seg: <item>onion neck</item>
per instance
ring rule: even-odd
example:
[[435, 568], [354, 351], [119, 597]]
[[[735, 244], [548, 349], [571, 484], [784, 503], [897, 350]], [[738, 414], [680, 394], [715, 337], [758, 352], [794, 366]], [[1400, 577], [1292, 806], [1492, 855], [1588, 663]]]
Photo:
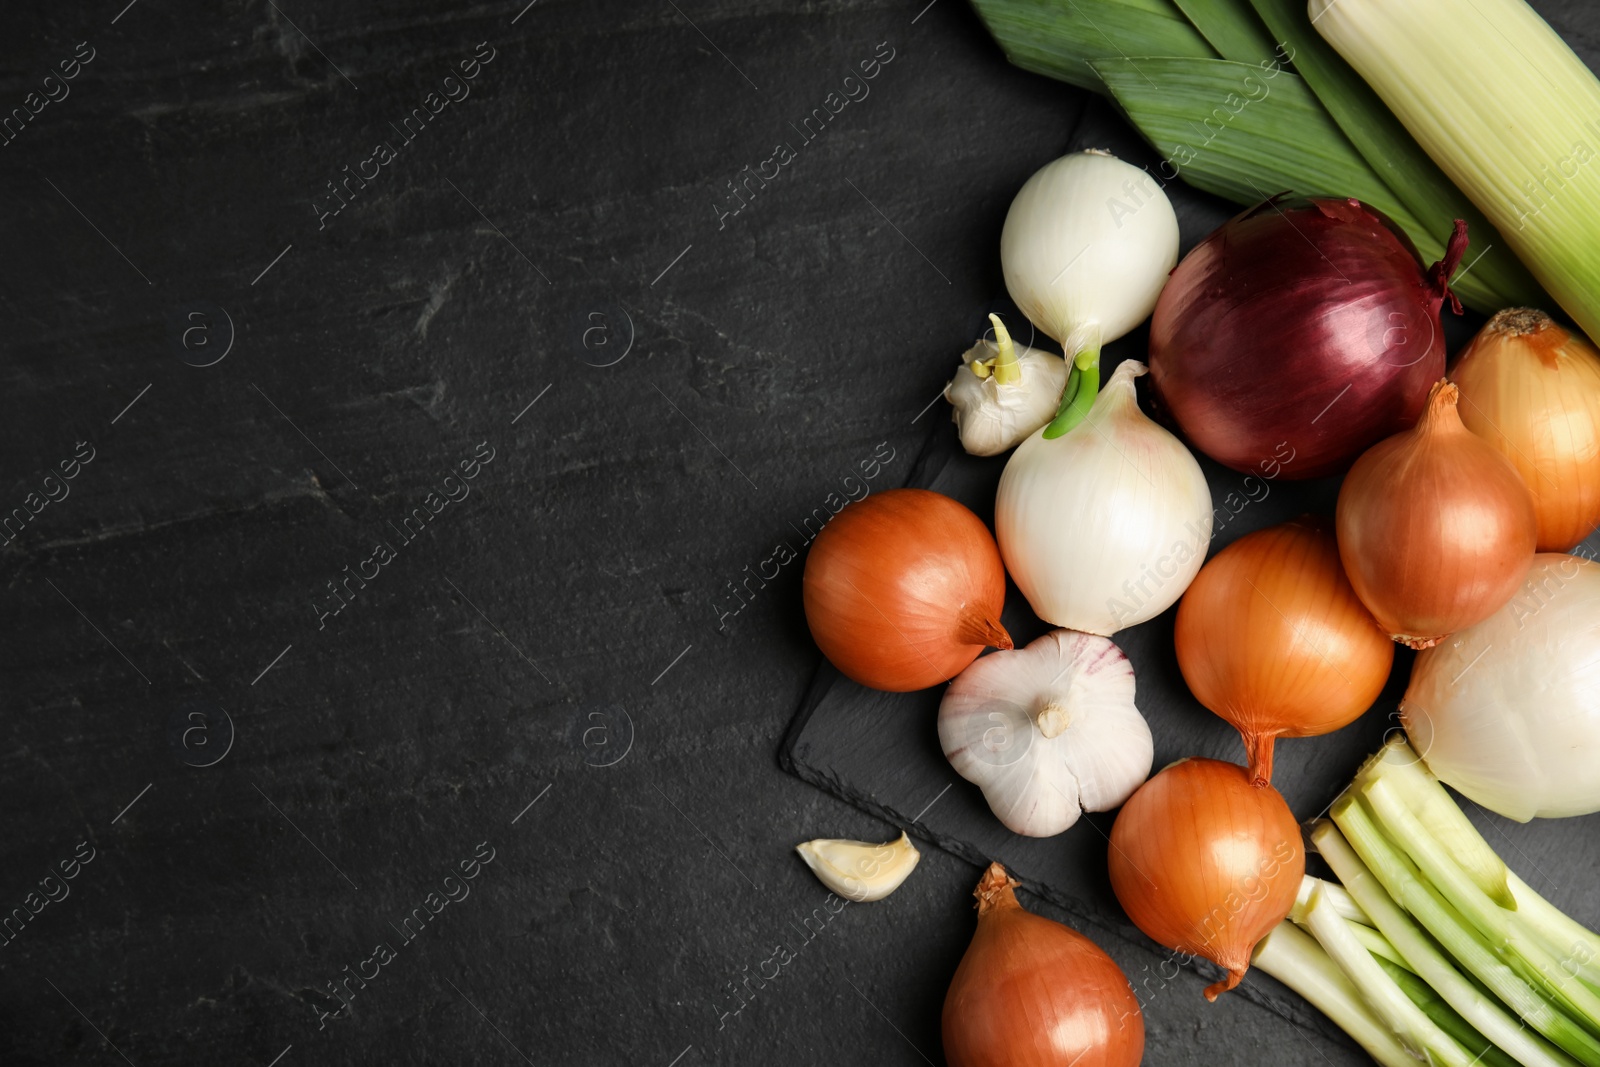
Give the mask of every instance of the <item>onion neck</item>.
[[1277, 734], [1273, 732], [1243, 734], [1248, 758], [1248, 768], [1252, 785], [1258, 788], [1270, 786], [1273, 763], [1274, 751]]
[[1098, 323], [1090, 323], [1069, 335], [1067, 347], [1077, 349], [1069, 356], [1070, 370], [1057, 415], [1045, 429], [1043, 436], [1047, 439], [1058, 438], [1077, 426], [1088, 414], [1100, 389], [1100, 355], [1102, 343], [1102, 333]]
[[1221, 993], [1230, 991], [1239, 985], [1248, 968], [1230, 968], [1227, 975], [1221, 980], [1207, 987], [1203, 992], [1208, 1002], [1214, 1002]]
[[1467, 223], [1461, 219], [1456, 219], [1442, 259], [1431, 266], [1428, 271], [1429, 284], [1435, 300], [1441, 304], [1448, 299], [1454, 314], [1463, 315], [1463, 309], [1459, 300], [1449, 287], [1449, 282], [1465, 253], [1469, 242]]
[[1014, 642], [1001, 623], [978, 608], [968, 607], [963, 609], [957, 621], [956, 638], [964, 644], [995, 648], [1001, 650], [1010, 650], [1014, 648]]
[[1001, 863], [992, 862], [980, 880], [974, 891], [980, 919], [997, 910], [1020, 909], [1020, 904], [1015, 897], [1014, 888], [1020, 883], [1009, 877]]
[[1446, 379], [1440, 379], [1431, 389], [1422, 415], [1417, 425], [1417, 433], [1429, 433], [1443, 431], [1469, 432], [1461, 421], [1457, 407], [1460, 393], [1458, 386]]

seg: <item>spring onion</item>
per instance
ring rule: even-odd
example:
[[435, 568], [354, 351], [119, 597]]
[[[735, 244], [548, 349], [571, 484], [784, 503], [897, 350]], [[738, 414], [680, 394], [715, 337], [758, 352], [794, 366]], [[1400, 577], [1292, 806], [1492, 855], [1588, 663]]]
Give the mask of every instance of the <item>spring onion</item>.
[[[1397, 738], [1366, 763], [1309, 837], [1338, 882], [1306, 879], [1288, 919], [1308, 932], [1321, 954], [1272, 950], [1279, 929], [1258, 950], [1255, 964], [1297, 990], [1308, 987], [1323, 996], [1315, 1004], [1383, 1063], [1385, 1044], [1374, 1040], [1368, 1023], [1376, 1018], [1397, 1043], [1428, 1063], [1548, 1067], [1600, 1064], [1600, 974], [1594, 966], [1600, 939], [1545, 901], [1507, 869], [1406, 742]], [[1353, 1005], [1328, 990], [1347, 990], [1324, 976], [1331, 962], [1355, 992]]]

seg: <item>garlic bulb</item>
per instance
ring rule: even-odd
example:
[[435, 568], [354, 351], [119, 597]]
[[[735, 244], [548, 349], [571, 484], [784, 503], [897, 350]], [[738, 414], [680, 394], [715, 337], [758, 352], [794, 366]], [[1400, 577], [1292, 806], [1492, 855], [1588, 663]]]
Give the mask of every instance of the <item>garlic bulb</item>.
[[1059, 342], [1077, 374], [1068, 384], [1055, 430], [1062, 433], [1084, 417], [1099, 387], [1099, 354], [1102, 345], [1123, 336], [1150, 315], [1179, 254], [1179, 227], [1171, 203], [1149, 174], [1103, 151], [1092, 150], [1064, 156], [1046, 165], [1029, 178], [1011, 203], [1002, 232], [1001, 255], [1005, 282], [1012, 300], [1038, 328]]
[[1145, 365], [1131, 360], [1121, 363], [1081, 424], [1053, 439], [1049, 427], [1030, 436], [1010, 457], [998, 488], [995, 517], [996, 535], [1007, 570], [1038, 616], [1055, 625], [1106, 636], [1159, 615], [1178, 600], [1202, 566], [1210, 540], [1213, 514], [1210, 492], [1198, 462], [1177, 438], [1145, 416], [1137, 405], [1135, 379], [1146, 372]]
[[990, 315], [997, 341], [980, 340], [963, 355], [963, 364], [945, 390], [944, 396], [954, 407], [953, 415], [964, 449], [972, 455], [993, 456], [1012, 448], [1031, 433], [1049, 423], [1056, 412], [1069, 373], [1062, 357], [1025, 346], [1019, 350], [997, 315]]
[[843, 898], [857, 903], [883, 899], [900, 886], [916, 866], [921, 856], [904, 831], [898, 840], [882, 844], [840, 839], [816, 839], [796, 846], [796, 851], [824, 885]]
[[1135, 682], [1132, 666], [1121, 650], [1107, 638], [1058, 629], [1018, 650], [994, 653], [977, 660], [950, 684], [939, 709], [938, 728], [943, 751], [957, 773], [980, 787], [993, 813], [1014, 833], [1036, 837], [1052, 836], [1074, 825], [1082, 811], [1106, 811], [1121, 805], [1147, 778], [1153, 761], [1153, 741], [1148, 725], [1134, 704]]
[[1492, 811], [1523, 823], [1534, 817], [1563, 817], [1600, 811], [1600, 564], [1561, 553], [1538, 554], [1522, 590], [1494, 614], [1418, 655], [1400, 711], [1413, 746], [1439, 779]]

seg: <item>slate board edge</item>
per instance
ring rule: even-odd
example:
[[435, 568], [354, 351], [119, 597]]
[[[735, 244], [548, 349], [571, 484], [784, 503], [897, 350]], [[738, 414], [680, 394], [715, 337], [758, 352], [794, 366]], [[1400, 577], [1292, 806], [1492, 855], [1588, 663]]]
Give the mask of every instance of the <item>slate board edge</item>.
[[[808, 765], [795, 752], [814, 710], [823, 702], [841, 675], [824, 657], [818, 656], [818, 667], [780, 744], [776, 759], [781, 769], [812, 786], [912, 834], [943, 851], [982, 869], [993, 860], [965, 842], [938, 834], [894, 808], [884, 805], [818, 768]], [[1327, 1039], [1354, 1047], [1350, 1038], [1293, 992], [1263, 973], [1254, 972], [1228, 996], [1239, 996]], [[1130, 938], [1127, 932], [1082, 909], [1074, 900], [1043, 884], [1024, 877], [1017, 877], [1020, 887], [1072, 915], [1079, 925], [1089, 927], [1147, 952], [1165, 953], [1153, 940]], [[940, 446], [939, 426], [935, 422], [930, 428], [902, 487], [920, 487], [932, 482], [950, 454]], [[1207, 961], [1185, 963], [1184, 967], [1214, 980], [1223, 972]]]

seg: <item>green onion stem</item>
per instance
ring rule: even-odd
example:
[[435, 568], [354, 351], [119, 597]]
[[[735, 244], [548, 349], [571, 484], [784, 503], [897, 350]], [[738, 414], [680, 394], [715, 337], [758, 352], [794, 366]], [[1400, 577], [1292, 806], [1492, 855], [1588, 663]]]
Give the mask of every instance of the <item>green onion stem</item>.
[[1378, 931], [1368, 926], [1345, 919], [1351, 932], [1374, 957], [1404, 970], [1409, 974], [1414, 974], [1412, 967], [1400, 952]]
[[1396, 984], [1352, 933], [1347, 922], [1317, 889], [1313, 891], [1310, 905], [1306, 911], [1306, 925], [1322, 947], [1366, 998], [1374, 1013], [1394, 1031], [1404, 1045], [1424, 1062], [1449, 1067], [1469, 1067], [1473, 1060], [1466, 1050], [1432, 1021]]
[[1375, 776], [1358, 791], [1382, 831], [1398, 846], [1461, 915], [1470, 922], [1490, 945], [1498, 947], [1508, 943], [1510, 935], [1509, 913], [1490, 900], [1403, 803], [1383, 778]]
[[1519, 910], [1503, 908], [1485, 894], [1470, 874], [1455, 861], [1455, 854], [1436, 838], [1403, 800], [1398, 787], [1406, 771], [1370, 777], [1356, 789], [1383, 832], [1414, 862], [1450, 905], [1475, 927], [1485, 941], [1537, 985], [1557, 992], [1591, 1031], [1600, 1037], [1600, 995], [1588, 983], [1600, 982], [1600, 963], [1581, 942], [1546, 933], [1542, 926], [1523, 917]]
[[1056, 418], [1044, 429], [1043, 436], [1048, 439], [1060, 437], [1081, 423], [1092, 407], [1100, 387], [1101, 333], [1097, 323], [1085, 329], [1081, 346], [1070, 359], [1071, 371]]
[[1594, 983], [1594, 975], [1600, 962], [1600, 936], [1571, 918], [1536, 892], [1514, 873], [1508, 871], [1507, 883], [1520, 917], [1530, 929], [1537, 931], [1548, 946], [1583, 969], [1582, 974]]
[[[1323, 819], [1313, 830], [1310, 837], [1321, 855], [1388, 940], [1404, 956], [1417, 975], [1431, 986], [1453, 1009], [1496, 1044], [1527, 1067], [1575, 1067], [1577, 1062], [1534, 1034], [1492, 996], [1463, 975], [1422, 927], [1407, 915], [1335, 825]], [[1529, 990], [1522, 986], [1520, 994], [1505, 998], [1505, 1004], [1520, 1012], [1534, 1011], [1542, 1017], [1555, 1014]]]
[[1517, 1061], [1495, 1046], [1443, 1000], [1433, 988], [1414, 974], [1386, 958], [1374, 954], [1375, 959], [1386, 974], [1419, 1009], [1437, 1026], [1475, 1057], [1474, 1062], [1490, 1067], [1518, 1067]]
[[1417, 1061], [1373, 1013], [1357, 989], [1315, 940], [1288, 921], [1283, 921], [1256, 946], [1252, 959], [1252, 966], [1276, 979], [1301, 996], [1331, 1020], [1360, 1045], [1381, 1067], [1418, 1067]]
[[1303, 925], [1303, 910], [1309, 906], [1310, 898], [1313, 891], [1320, 888], [1327, 899], [1347, 920], [1370, 927], [1374, 925], [1351, 895], [1339, 884], [1305, 874], [1298, 890], [1295, 904], [1290, 913], [1290, 919]]
[[1362, 767], [1352, 784], [1352, 791], [1360, 793], [1369, 781], [1381, 779], [1389, 783], [1427, 831], [1491, 900], [1505, 908], [1516, 909], [1517, 903], [1506, 886], [1509, 872], [1502, 859], [1483, 838], [1445, 788], [1427, 769], [1420, 758], [1403, 737], [1395, 736]]
[[[1363, 803], [1348, 793], [1333, 805], [1331, 815], [1348, 844], [1395, 903], [1416, 919], [1456, 961], [1540, 1033], [1584, 1063], [1600, 1065], [1600, 1041], [1543, 996], [1527, 980], [1479, 939], [1474, 929], [1447, 903], [1403, 854], [1380, 831]], [[1338, 851], [1330, 837], [1327, 845], [1314, 833], [1313, 840], [1343, 882], [1386, 935], [1452, 1005], [1504, 1048], [1511, 1048], [1503, 1038], [1456, 1002], [1439, 980], [1444, 976], [1423, 972], [1420, 960], [1375, 910], [1375, 902], [1363, 897], [1352, 880], [1362, 872], [1339, 869], [1331, 854]]]

